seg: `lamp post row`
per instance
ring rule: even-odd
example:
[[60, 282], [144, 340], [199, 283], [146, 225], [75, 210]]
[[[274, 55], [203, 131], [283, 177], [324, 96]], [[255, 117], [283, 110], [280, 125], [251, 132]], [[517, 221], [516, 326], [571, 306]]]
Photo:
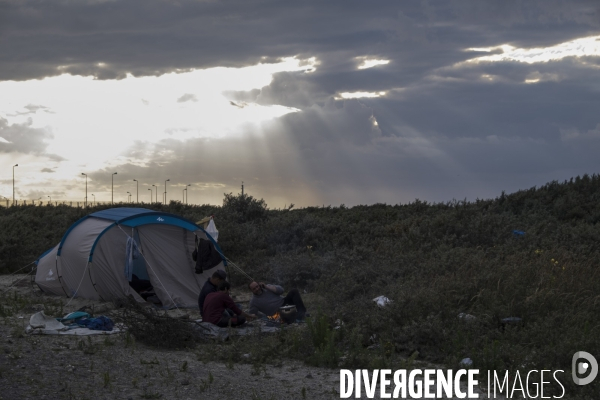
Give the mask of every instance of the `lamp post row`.
[[[170, 182], [170, 179], [165, 179], [165, 189], [163, 193], [163, 203], [166, 204], [167, 200], [167, 182]], [[136, 183], [136, 203], [139, 203], [139, 180], [133, 179]], [[183, 200], [184, 203], [187, 204], [187, 187], [193, 186], [191, 184], [187, 184], [184, 190], [185, 194]], [[150, 185], [156, 188], [156, 194], [154, 197], [154, 201], [157, 202], [158, 192], [158, 186], [154, 184]], [[147, 188], [150, 192], [151, 198], [151, 202], [152, 204], [153, 194], [152, 188]], [[130, 201], [130, 197], [132, 197], [132, 193], [128, 192], [128, 201]], [[116, 171], [113, 176], [117, 174]], [[113, 197], [114, 195], [114, 188], [113, 190]]]
[[[117, 175], [117, 171], [111, 174], [111, 203], [114, 204], [114, 175]], [[17, 163], [12, 167], [13, 173], [13, 200], [12, 204], [15, 205], [15, 167], [19, 167]], [[85, 207], [87, 207], [88, 199], [88, 187], [87, 182], [88, 178], [88, 174], [84, 173], [80, 174], [86, 177], [85, 202]], [[136, 178], [132, 180], [136, 182], [136, 203], [139, 203], [139, 182]], [[188, 183], [183, 191], [183, 197], [182, 201], [187, 205], [187, 187], [192, 186]], [[167, 197], [167, 184], [170, 180], [168, 178], [165, 182], [165, 190], [163, 194], [163, 201], [166, 205]], [[155, 201], [157, 201], [158, 191], [158, 186], [152, 184], [152, 186], [156, 188], [156, 192]], [[131, 193], [127, 191], [128, 195], [128, 201], [130, 201]], [[151, 193], [151, 203], [152, 201], [152, 188], [148, 188]], [[92, 194], [94, 201], [95, 206], [95, 196], [96, 195]], [[47, 196], [50, 200], [51, 203], [51, 196]]]

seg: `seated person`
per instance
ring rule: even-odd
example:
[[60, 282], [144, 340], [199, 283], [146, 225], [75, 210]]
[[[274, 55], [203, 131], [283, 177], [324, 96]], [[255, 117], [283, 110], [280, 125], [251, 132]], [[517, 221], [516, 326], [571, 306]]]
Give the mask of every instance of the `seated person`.
[[291, 305], [296, 306], [297, 314], [296, 318], [301, 321], [307, 316], [305, 307], [299, 292], [297, 289], [291, 289], [285, 297], [280, 296], [285, 291], [281, 286], [261, 283], [253, 281], [248, 285], [253, 294], [249, 304], [249, 312], [254, 314], [260, 312], [268, 316], [273, 315], [278, 312], [280, 307]]
[[[251, 319], [255, 319], [255, 315], [246, 313], [237, 307], [233, 300], [229, 295], [230, 284], [226, 281], [224, 281], [219, 284], [218, 291], [207, 295], [204, 302], [203, 315], [203, 321], [212, 323], [220, 327], [232, 326], [233, 327], [242, 325], [246, 322], [246, 318]], [[232, 316], [225, 312], [226, 308], [233, 311], [235, 315]]]
[[211, 293], [217, 292], [220, 283], [226, 280], [226, 272], [222, 270], [218, 270], [213, 273], [211, 277], [207, 279], [200, 292], [198, 300], [200, 315], [203, 316], [203, 308], [206, 296]]

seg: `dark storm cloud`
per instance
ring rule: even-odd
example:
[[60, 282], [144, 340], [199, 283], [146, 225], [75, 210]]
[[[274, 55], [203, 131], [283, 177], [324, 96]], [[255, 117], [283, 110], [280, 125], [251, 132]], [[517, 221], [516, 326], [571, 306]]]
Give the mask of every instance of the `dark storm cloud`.
[[[159, 144], [139, 143], [126, 151], [130, 161], [116, 167], [119, 185], [131, 184], [129, 177], [164, 185], [163, 179], [222, 187], [237, 186], [241, 180], [249, 181], [264, 198], [289, 195], [296, 204], [334, 203], [403, 202], [418, 198], [441, 200], [497, 196], [501, 190], [510, 191], [597, 170], [596, 153], [600, 150], [598, 85], [599, 57], [573, 58], [530, 64], [513, 61], [470, 63], [464, 61], [493, 53], [466, 50], [507, 44], [519, 48], [547, 47], [586, 36], [600, 35], [600, 6], [597, 1], [540, 0], [523, 2], [491, 1], [305, 1], [301, 2], [261, 1], [148, 1], [66, 2], [13, 1], [0, 3], [0, 80], [22, 80], [68, 73], [94, 76], [99, 79], [123, 78], [128, 72], [137, 76], [220, 66], [237, 67], [276, 61], [288, 56], [317, 60], [315, 71], [278, 72], [268, 86], [246, 92], [232, 91], [223, 93], [235, 108], [250, 103], [293, 107], [299, 110], [239, 136], [219, 139], [163, 140]], [[346, 101], [332, 100], [345, 92], [386, 92], [382, 97]], [[109, 188], [112, 169], [89, 174], [94, 182]], [[30, 151], [43, 151], [43, 133], [32, 129]], [[365, 56], [390, 62], [370, 69], [358, 69]], [[0, 129], [25, 130], [31, 127], [0, 125]], [[182, 93], [177, 102], [194, 101], [191, 95]], [[0, 151], [6, 151], [8, 144], [0, 142]]]
[[307, 77], [308, 74], [301, 72], [282, 72], [274, 75], [272, 82], [267, 86], [262, 88], [255, 100], [258, 104], [267, 105], [277, 104], [297, 108], [304, 108], [309, 107], [315, 103], [321, 103], [330, 96], [334, 95], [336, 91], [328, 90], [318, 86], [318, 82], [314, 82], [313, 77]]
[[173, 71], [216, 66], [238, 66], [254, 64], [263, 58], [274, 61], [280, 57], [297, 55], [320, 58], [324, 72], [348, 68], [354, 56], [375, 55], [395, 60], [401, 68], [413, 72], [441, 66], [458, 57], [458, 51], [466, 47], [495, 45], [508, 42], [523, 46], [551, 44], [598, 31], [598, 8], [596, 2], [539, 1], [519, 3], [501, 1], [477, 2], [448, 1], [442, 2], [413, 2], [379, 1], [376, 5], [363, 1], [312, 1], [308, 2], [252, 1], [125, 1], [87, 2], [43, 1], [4, 1], [0, 6], [0, 79], [28, 79], [67, 73], [96, 76], [101, 79], [121, 78], [130, 73], [137, 75], [154, 75]]
[[[402, 135], [396, 125], [409, 125], [417, 129], [424, 135], [432, 136], [441, 135], [453, 137], [475, 137], [482, 138], [492, 135], [503, 137], [528, 137], [556, 142], [560, 136], [560, 129], [574, 127], [584, 130], [595, 126], [600, 121], [595, 111], [600, 108], [600, 99], [597, 94], [597, 88], [589, 84], [597, 79], [598, 74], [595, 70], [578, 67], [569, 60], [545, 63], [541, 66], [525, 64], [514, 65], [492, 72], [492, 67], [481, 67], [476, 77], [423, 84], [390, 94], [387, 98], [364, 101], [375, 109], [384, 133]], [[543, 77], [538, 83], [524, 84], [525, 78], [530, 75]], [[480, 77], [486, 73], [494, 75], [492, 82]]]

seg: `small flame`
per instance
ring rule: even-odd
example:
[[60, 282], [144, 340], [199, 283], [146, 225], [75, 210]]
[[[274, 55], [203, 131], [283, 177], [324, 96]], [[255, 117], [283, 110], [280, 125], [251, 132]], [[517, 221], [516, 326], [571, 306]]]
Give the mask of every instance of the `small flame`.
[[270, 321], [276, 322], [280, 322], [280, 314], [281, 313], [277, 312], [276, 313], [272, 315], [267, 317]]

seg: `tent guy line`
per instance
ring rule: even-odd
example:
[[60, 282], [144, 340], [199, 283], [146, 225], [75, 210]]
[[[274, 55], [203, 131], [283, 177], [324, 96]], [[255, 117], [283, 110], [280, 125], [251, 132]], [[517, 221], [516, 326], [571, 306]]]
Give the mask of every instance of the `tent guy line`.
[[[12, 286], [24, 279], [30, 275], [25, 275], [25, 276], [18, 279], [9, 285], [7, 287], [4, 291], [2, 291], [3, 294], [7, 292], [8, 290], [12, 288]], [[21, 268], [11, 273], [10, 276], [15, 275], [19, 272], [26, 268], [30, 265], [35, 264], [36, 261], [35, 260], [33, 261]], [[35, 266], [34, 268], [31, 270], [35, 270]]]

